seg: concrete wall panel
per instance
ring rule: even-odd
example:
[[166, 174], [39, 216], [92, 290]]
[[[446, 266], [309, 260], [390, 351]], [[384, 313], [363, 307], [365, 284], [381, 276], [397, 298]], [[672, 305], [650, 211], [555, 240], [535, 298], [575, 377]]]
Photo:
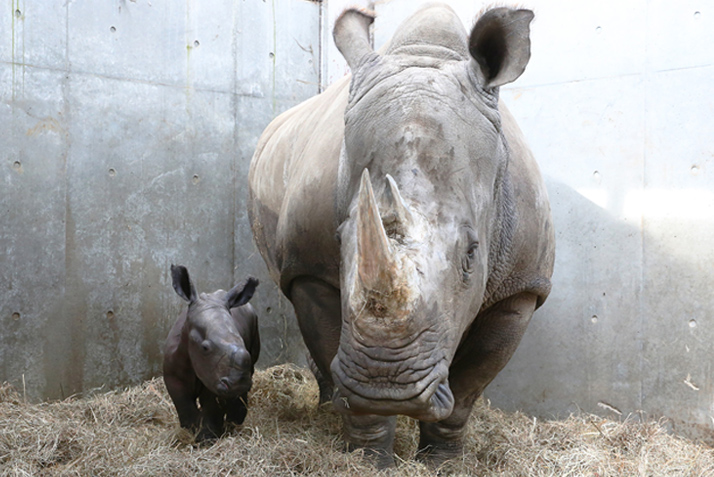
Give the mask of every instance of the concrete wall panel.
[[643, 331], [645, 339], [643, 378], [643, 407], [655, 415], [664, 414], [673, 418], [677, 427], [692, 422], [711, 436], [714, 396], [714, 383], [712, 379], [712, 343], [714, 339], [711, 284], [714, 277], [714, 252], [710, 244], [714, 235], [714, 147], [707, 132], [713, 130], [714, 99], [696, 86], [710, 84], [714, 67], [707, 67], [659, 72], [650, 76], [647, 87], [650, 100], [647, 107], [646, 186], [642, 197], [632, 198], [633, 208], [642, 214], [645, 232], [644, 255], [642, 314], [648, 318]]
[[[258, 276], [261, 284], [252, 302], [260, 317], [262, 366], [289, 361], [304, 363], [306, 351], [290, 304], [269, 277], [264, 263], [253, 243], [247, 213], [247, 176], [255, 145], [263, 130], [274, 117], [298, 103], [316, 94], [319, 90], [321, 56], [320, 51], [320, 8], [318, 4], [301, 0], [285, 2], [265, 3], [261, 10], [243, 3], [235, 26], [240, 33], [237, 38], [236, 90], [241, 93], [236, 99], [235, 160], [235, 175], [240, 179], [235, 188], [234, 281], [240, 281], [248, 272]], [[242, 12], [250, 12], [258, 18]]]
[[[77, 307], [84, 310], [85, 372], [80, 389], [101, 385], [107, 375], [118, 375], [122, 381], [159, 372], [158, 361], [167, 323], [151, 310], [160, 311], [153, 303], [172, 288], [166, 278], [170, 263], [188, 262], [194, 269], [211, 271], [200, 284], [208, 289], [231, 286], [233, 246], [232, 233], [234, 220], [231, 207], [220, 207], [215, 204], [231, 204], [234, 181], [231, 173], [233, 117], [229, 94], [193, 91], [188, 105], [185, 91], [150, 84], [112, 80], [92, 75], [75, 75], [71, 84], [71, 102], [76, 108], [72, 117], [70, 158], [68, 172], [68, 209], [72, 220], [68, 224], [67, 236], [71, 238], [67, 273], [76, 276], [84, 292], [75, 294]], [[169, 115], [182, 126], [177, 130], [166, 123]], [[101, 346], [87, 346], [87, 341]]]
[[194, 39], [188, 39], [189, 33], [187, 2], [153, 2], [146, 0], [134, 2], [115, 1], [98, 3], [85, 0], [70, 2], [66, 15], [68, 27], [66, 32], [68, 58], [73, 71], [129, 80], [151, 82], [175, 86], [186, 85], [187, 67], [187, 58]]
[[714, 44], [714, 5], [710, 2], [699, 0], [687, 0], [679, 2], [669, 2], [665, 0], [649, 0], [647, 4], [647, 30], [648, 34], [647, 55], [648, 68], [653, 71], [680, 69], [701, 66], [710, 66], [714, 61], [714, 50], [708, 46]]
[[645, 94], [639, 76], [628, 76], [504, 91], [504, 99], [524, 130], [547, 181], [555, 225], [557, 246], [553, 290], [546, 304], [537, 312], [519, 349], [509, 365], [488, 389], [488, 396], [502, 406], [512, 409], [527, 408], [541, 415], [559, 415], [576, 410], [575, 406], [597, 411], [599, 402], [618, 409], [637, 409], [640, 401], [640, 356], [636, 349], [641, 346], [639, 303], [642, 269], [642, 237], [639, 230], [639, 218], [625, 216], [624, 206], [632, 186], [641, 187], [644, 158], [642, 151], [644, 136], [640, 125], [644, 117]]
[[22, 65], [56, 69], [63, 68], [66, 60], [67, 5], [63, 2], [55, 2], [43, 3], [20, 0], [5, 0], [0, 8], [0, 61], [15, 65], [15, 78], [22, 82]]
[[30, 389], [42, 389], [45, 384], [45, 374], [39, 371], [48, 357], [43, 353], [43, 340], [46, 328], [52, 328], [56, 320], [62, 320], [61, 305], [65, 296], [65, 198], [66, 194], [65, 171], [68, 143], [66, 125], [63, 119], [66, 103], [63, 97], [64, 74], [52, 70], [24, 67], [24, 81], [22, 89], [13, 81], [13, 65], [0, 63], [0, 97], [14, 100], [0, 103], [1, 144], [0, 151], [0, 308], [0, 376], [4, 379], [12, 378]]
[[0, 84], [2, 187], [0, 194], [2, 266], [0, 270], [2, 333], [0, 378], [25, 388], [29, 399], [64, 397], [72, 393], [133, 383], [160, 373], [163, 341], [183, 302], [172, 290], [169, 274], [170, 263], [186, 264], [200, 290], [227, 289], [250, 273], [264, 282], [253, 301], [262, 317], [264, 351], [261, 365], [305, 359], [291, 310], [268, 279], [264, 265], [254, 249], [245, 210], [246, 180], [249, 162], [259, 135], [273, 116], [318, 92], [320, 64], [320, 11], [317, 3], [303, 1], [198, 3], [112, 2], [101, 5], [81, 0], [42, 10], [13, 1], [1, 19]]

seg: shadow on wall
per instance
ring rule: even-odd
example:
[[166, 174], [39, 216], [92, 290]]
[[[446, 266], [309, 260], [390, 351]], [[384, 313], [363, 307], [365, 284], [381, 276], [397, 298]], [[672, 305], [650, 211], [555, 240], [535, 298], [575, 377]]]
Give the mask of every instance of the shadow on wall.
[[712, 223], [690, 221], [675, 218], [617, 218], [565, 184], [546, 179], [556, 230], [556, 260], [552, 293], [544, 306], [537, 311], [520, 346], [509, 364], [486, 390], [486, 395], [496, 406], [509, 410], [521, 410], [542, 418], [562, 417], [581, 410], [613, 418], [634, 419], [666, 417], [674, 432], [714, 443], [712, 402], [714, 390], [711, 377], [711, 346], [714, 327], [709, 312], [714, 304], [709, 288], [714, 272], [695, 258], [706, 244], [696, 240], [697, 234], [712, 228]]

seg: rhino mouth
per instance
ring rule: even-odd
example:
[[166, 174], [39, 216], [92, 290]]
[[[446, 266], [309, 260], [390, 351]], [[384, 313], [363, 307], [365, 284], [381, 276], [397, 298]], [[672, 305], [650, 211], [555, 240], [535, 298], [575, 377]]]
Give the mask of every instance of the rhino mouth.
[[379, 381], [371, 384], [369, 380], [357, 380], [346, 374], [342, 363], [337, 357], [333, 360], [331, 368], [336, 388], [333, 397], [333, 404], [338, 411], [349, 414], [405, 415], [423, 421], [433, 422], [442, 420], [451, 415], [454, 405], [454, 397], [448, 383], [448, 368], [442, 360], [430, 369], [427, 375], [416, 381], [408, 384], [386, 383]]
[[252, 385], [252, 378], [248, 375], [243, 375], [236, 377], [224, 377], [219, 380], [218, 381], [215, 386], [215, 394], [224, 398], [230, 398], [237, 397], [246, 393], [249, 391]]

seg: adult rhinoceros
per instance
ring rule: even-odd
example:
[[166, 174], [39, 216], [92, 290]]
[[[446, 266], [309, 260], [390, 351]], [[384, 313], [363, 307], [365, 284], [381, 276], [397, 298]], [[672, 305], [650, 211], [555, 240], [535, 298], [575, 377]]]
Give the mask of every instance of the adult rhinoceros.
[[334, 40], [353, 73], [324, 92], [278, 116], [263, 132], [251, 163], [249, 209], [255, 241], [274, 280], [293, 304], [306, 345], [320, 374], [321, 394], [329, 392], [336, 407], [343, 412], [344, 435], [349, 447], [364, 447], [382, 467], [393, 464], [392, 448], [396, 413], [420, 419], [419, 457], [435, 464], [460, 452], [463, 429], [476, 398], [511, 358], [535, 309], [543, 303], [549, 292], [554, 256], [554, 236], [546, 191], [536, 164], [512, 116], [499, 101], [499, 87], [520, 77], [530, 57], [529, 25], [533, 15], [529, 10], [498, 8], [483, 12], [469, 36], [450, 7], [438, 4], [419, 11], [402, 24], [389, 44], [379, 54], [371, 49], [367, 32], [374, 17], [370, 12], [351, 9], [339, 16], [334, 29]]

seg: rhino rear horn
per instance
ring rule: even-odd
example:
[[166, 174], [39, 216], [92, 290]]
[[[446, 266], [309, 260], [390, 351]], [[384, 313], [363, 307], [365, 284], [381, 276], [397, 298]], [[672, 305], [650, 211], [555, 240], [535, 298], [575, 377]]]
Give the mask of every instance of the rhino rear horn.
[[333, 36], [336, 46], [347, 62], [350, 68], [353, 72], [357, 69], [363, 58], [374, 51], [370, 43], [369, 28], [373, 22], [376, 15], [373, 11], [365, 9], [350, 8], [345, 10], [337, 19], [333, 31]]
[[188, 302], [191, 303], [195, 302], [197, 298], [196, 288], [190, 278], [189, 274], [186, 267], [179, 265], [173, 265], [172, 263], [171, 267], [172, 285], [176, 293], [182, 298]]
[[251, 299], [259, 283], [259, 279], [252, 277], [248, 277], [248, 278], [231, 289], [226, 295], [226, 304], [229, 309], [244, 305]]
[[392, 288], [392, 279], [395, 268], [393, 257], [372, 188], [368, 170], [366, 168], [362, 174], [358, 202], [357, 229], [358, 253], [358, 270], [360, 279], [365, 288], [387, 294]]
[[523, 9], [515, 10], [503, 7], [491, 9], [481, 16], [472, 29], [469, 40], [469, 51], [484, 79], [484, 87], [495, 88], [514, 81], [523, 73], [530, 58], [530, 23], [534, 17], [533, 11]]
[[391, 175], [387, 174], [387, 189], [384, 197], [385, 201], [385, 211], [382, 217], [382, 224], [394, 226], [403, 236], [412, 222], [412, 215], [408, 207], [402, 197], [397, 184]]

